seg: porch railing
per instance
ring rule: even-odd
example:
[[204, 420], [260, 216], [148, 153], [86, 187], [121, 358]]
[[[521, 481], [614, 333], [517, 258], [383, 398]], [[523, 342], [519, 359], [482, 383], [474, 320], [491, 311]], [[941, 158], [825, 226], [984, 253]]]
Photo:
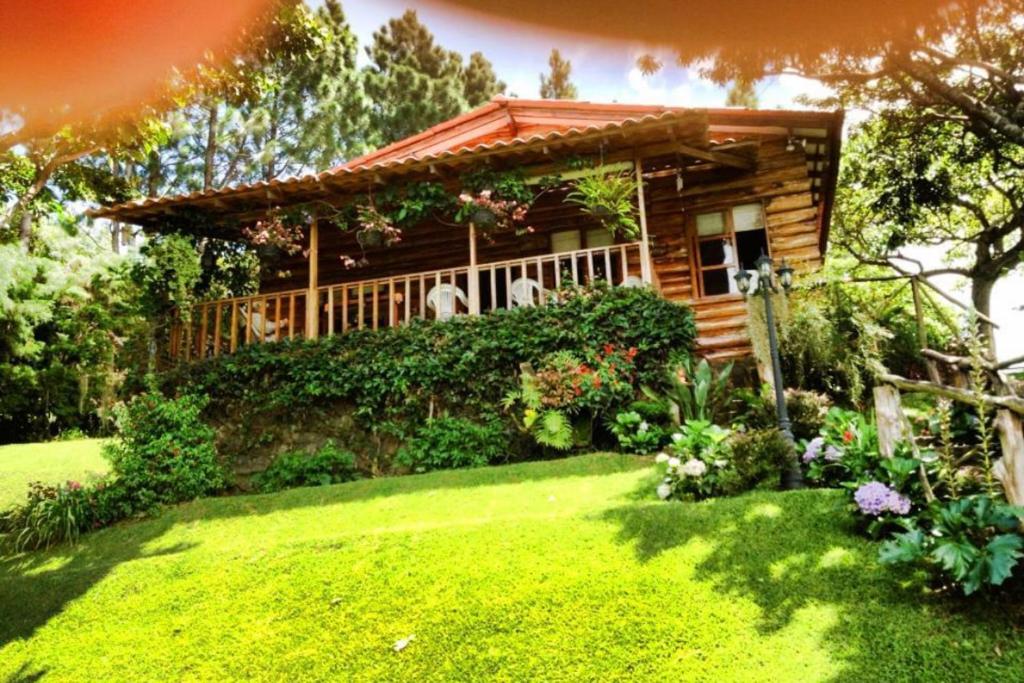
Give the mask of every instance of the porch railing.
[[[486, 313], [495, 310], [557, 302], [559, 289], [568, 284], [585, 285], [603, 281], [616, 285], [636, 286], [644, 284], [640, 242], [636, 242], [473, 265], [327, 285], [312, 290], [302, 289], [203, 302], [195, 306], [190, 320], [171, 330], [171, 357], [189, 360], [233, 352], [241, 345], [344, 333], [356, 329], [376, 329], [405, 324], [415, 318], [442, 320], [457, 315]], [[315, 298], [307, 303], [311, 292]]]

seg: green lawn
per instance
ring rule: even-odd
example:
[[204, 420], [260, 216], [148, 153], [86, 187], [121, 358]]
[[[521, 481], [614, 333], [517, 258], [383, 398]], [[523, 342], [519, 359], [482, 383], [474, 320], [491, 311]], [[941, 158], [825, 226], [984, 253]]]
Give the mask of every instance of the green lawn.
[[[827, 491], [765, 492], [700, 504], [662, 503], [651, 498], [651, 468], [631, 457], [595, 455], [550, 462], [368, 481], [271, 495], [210, 499], [166, 511], [160, 518], [96, 532], [76, 547], [0, 560], [0, 680], [309, 680], [420, 681], [434, 680], [879, 681], [1014, 681], [1024, 672], [1024, 641], [1019, 634], [1020, 608], [1005, 604], [964, 603], [930, 597], [873, 561], [876, 548], [848, 531], [840, 494]], [[402, 652], [392, 650], [396, 640], [416, 636]]]
[[0, 446], [0, 509], [24, 500], [28, 483], [34, 479], [50, 483], [60, 483], [67, 480], [84, 480], [91, 474], [106, 473], [107, 465], [101, 454], [101, 448], [104, 441], [99, 439], [81, 439], [65, 441]]

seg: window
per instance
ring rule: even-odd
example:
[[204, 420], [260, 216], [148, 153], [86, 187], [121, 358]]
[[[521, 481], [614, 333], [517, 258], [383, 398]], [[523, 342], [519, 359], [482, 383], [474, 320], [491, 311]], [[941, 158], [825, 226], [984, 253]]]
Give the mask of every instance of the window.
[[585, 231], [571, 230], [555, 232], [550, 234], [551, 253], [561, 253], [578, 250], [611, 246], [615, 243], [614, 236], [610, 231], [602, 227], [586, 229]]
[[560, 253], [574, 251], [581, 249], [581, 235], [579, 230], [572, 230], [552, 233], [550, 237], [551, 243], [551, 253]]
[[698, 214], [695, 218], [696, 264], [700, 296], [712, 296], [738, 293], [734, 278], [738, 268], [754, 270], [754, 263], [760, 255], [769, 251], [763, 208], [760, 203], [751, 203], [731, 207], [723, 210]]

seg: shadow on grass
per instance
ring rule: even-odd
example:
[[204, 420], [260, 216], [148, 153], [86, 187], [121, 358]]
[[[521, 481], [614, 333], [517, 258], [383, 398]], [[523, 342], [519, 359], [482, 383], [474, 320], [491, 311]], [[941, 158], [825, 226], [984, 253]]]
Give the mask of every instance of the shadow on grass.
[[109, 529], [85, 535], [78, 545], [0, 557], [0, 647], [14, 640], [29, 637], [73, 600], [87, 592], [120, 563], [188, 550], [185, 544], [150, 553], [142, 550], [179, 522], [271, 514], [304, 507], [327, 505], [446, 489], [506, 485], [557, 478], [611, 474], [646, 466], [645, 462], [633, 456], [597, 454], [555, 461], [521, 463], [512, 465], [359, 481], [341, 485], [295, 489], [268, 495], [245, 495], [204, 499], [163, 511], [154, 517], [140, 522], [130, 521]]
[[6, 683], [34, 683], [42, 679], [47, 674], [47, 669], [43, 668], [37, 669], [26, 663], [20, 666], [18, 670], [6, 678]]
[[[191, 546], [183, 544], [153, 552], [143, 552], [145, 545], [160, 536], [172, 526], [172, 520], [165, 516], [141, 524], [125, 525], [84, 537], [82, 542], [73, 547], [63, 546], [44, 551], [31, 552], [10, 556], [0, 556], [0, 639], [0, 648], [14, 640], [27, 638], [65, 608], [67, 604], [85, 593], [121, 563], [137, 559], [173, 554], [187, 550]], [[14, 680], [33, 680], [32, 672], [19, 672]]]
[[[619, 525], [618, 540], [632, 547], [639, 561], [646, 563], [696, 540], [707, 544], [708, 552], [695, 565], [695, 579], [709, 581], [720, 593], [753, 601], [762, 611], [756, 629], [769, 636], [791, 625], [800, 609], [828, 605], [836, 610], [837, 620], [824, 635], [846, 666], [836, 680], [1020, 680], [1012, 673], [1024, 670], [1024, 650], [1017, 636], [1024, 612], [985, 599], [968, 601], [925, 593], [919, 582], [877, 562], [878, 545], [856, 535], [847, 517], [842, 493], [814, 490], [783, 493], [757, 492], [734, 498], [695, 503], [662, 503], [653, 499], [647, 487], [647, 503], [631, 503], [608, 510], [602, 518]], [[962, 642], [975, 649], [964, 651]]]

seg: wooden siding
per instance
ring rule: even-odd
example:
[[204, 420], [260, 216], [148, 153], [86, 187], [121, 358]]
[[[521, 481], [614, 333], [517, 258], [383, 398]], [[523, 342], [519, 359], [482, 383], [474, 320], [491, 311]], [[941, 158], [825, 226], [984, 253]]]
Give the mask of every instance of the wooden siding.
[[[748, 355], [751, 350], [746, 327], [746, 303], [737, 294], [697, 299], [693, 278], [693, 237], [689, 219], [697, 213], [755, 201], [763, 203], [771, 256], [778, 261], [785, 257], [798, 271], [818, 268], [821, 262], [820, 240], [821, 211], [809, 169], [815, 164], [800, 146], [788, 151], [786, 138], [775, 137], [758, 141], [756, 172], [713, 165], [684, 164], [676, 156], [644, 159], [645, 200], [652, 255], [654, 285], [666, 299], [691, 304], [697, 317], [700, 353], [718, 359]], [[401, 243], [389, 248], [366, 249], [368, 266], [346, 270], [340, 258], [343, 254], [358, 258], [364, 254], [353, 234], [321, 221], [320, 234], [319, 283], [323, 286], [385, 278], [417, 272], [460, 268], [469, 264], [469, 243], [466, 228], [430, 220], [406, 230]], [[584, 231], [600, 226], [575, 207], [564, 203], [560, 192], [545, 195], [530, 212], [529, 221], [536, 232], [518, 237], [507, 233], [479, 241], [478, 263], [485, 263], [536, 257], [550, 252], [550, 233], [573, 229]], [[301, 254], [281, 262], [261, 283], [261, 293], [290, 291], [308, 286], [308, 264]], [[682, 173], [683, 187], [679, 190], [675, 169]]]

